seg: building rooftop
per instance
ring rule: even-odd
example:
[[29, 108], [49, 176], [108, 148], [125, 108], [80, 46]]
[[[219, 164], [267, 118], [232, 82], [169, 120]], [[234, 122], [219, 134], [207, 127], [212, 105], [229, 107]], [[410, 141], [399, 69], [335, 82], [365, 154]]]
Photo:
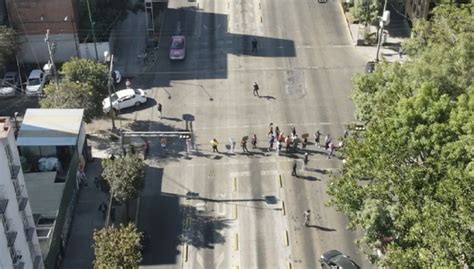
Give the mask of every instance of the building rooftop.
[[84, 110], [82, 109], [27, 109], [21, 125], [17, 139], [17, 146], [44, 146], [59, 145], [75, 145], [79, 134], [82, 122]]

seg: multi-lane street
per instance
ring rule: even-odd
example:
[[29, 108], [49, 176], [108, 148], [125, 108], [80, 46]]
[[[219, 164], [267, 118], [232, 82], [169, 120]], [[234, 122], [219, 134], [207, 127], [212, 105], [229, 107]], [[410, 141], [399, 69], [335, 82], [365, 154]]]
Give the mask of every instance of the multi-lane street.
[[[287, 135], [294, 126], [298, 135], [310, 133], [310, 142], [314, 142], [313, 135], [318, 129], [323, 135], [330, 134], [334, 142], [343, 135], [344, 124], [352, 122], [354, 109], [350, 99], [352, 75], [363, 71], [365, 62], [352, 45], [339, 3], [335, 1], [320, 3], [315, 0], [290, 1], [276, 0], [210, 0], [184, 1], [170, 0], [162, 22], [157, 63], [151, 68], [144, 70], [138, 78], [145, 87], [148, 96], [163, 105], [163, 116], [161, 120], [155, 106], [145, 109], [129, 111], [120, 116], [136, 120], [131, 129], [161, 131], [183, 129], [187, 126], [193, 131], [195, 148], [188, 157], [185, 153], [185, 141], [178, 138], [168, 138], [166, 151], [161, 147], [158, 139], [152, 141], [145, 189], [141, 198], [138, 219], [140, 228], [146, 231], [148, 238], [142, 266], [155, 268], [320, 268], [319, 257], [324, 250], [337, 249], [352, 257], [363, 269], [372, 267], [355, 246], [356, 233], [346, 230], [346, 218], [324, 204], [328, 198], [325, 190], [331, 173], [336, 173], [342, 163], [339, 158], [328, 159], [327, 152], [310, 143], [305, 150], [310, 154], [307, 169], [303, 170], [303, 152], [277, 155], [275, 151], [267, 151], [269, 124], [272, 123]], [[169, 62], [168, 57], [170, 35], [183, 34], [187, 39], [186, 60], [179, 62]], [[254, 135], [258, 137], [257, 150], [248, 145], [250, 154], [243, 154], [240, 145], [241, 137]], [[226, 148], [231, 137], [236, 143], [236, 154], [230, 154]], [[209, 141], [215, 137], [219, 142], [219, 153], [213, 153]], [[304, 226], [303, 211], [311, 209], [309, 228]], [[252, 95], [252, 84], [258, 82], [261, 98]], [[258, 52], [252, 52], [251, 41], [255, 37], [258, 42]], [[296, 159], [298, 177], [291, 176], [292, 165]]]

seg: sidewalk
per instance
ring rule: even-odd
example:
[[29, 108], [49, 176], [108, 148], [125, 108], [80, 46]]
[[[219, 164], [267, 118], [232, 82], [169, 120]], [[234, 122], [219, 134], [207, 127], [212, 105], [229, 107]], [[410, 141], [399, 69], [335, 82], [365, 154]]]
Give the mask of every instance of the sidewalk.
[[100, 159], [94, 159], [94, 162], [88, 163], [86, 167], [87, 182], [87, 186], [82, 186], [79, 195], [74, 214], [73, 221], [71, 226], [63, 264], [63, 268], [74, 269], [80, 269], [93, 268], [92, 263], [94, 259], [94, 253], [92, 247], [93, 241], [92, 237], [94, 229], [101, 229], [104, 225], [104, 220], [102, 214], [98, 209], [100, 202], [107, 202], [107, 195], [95, 186], [94, 182], [94, 178], [99, 175], [101, 170]]
[[[379, 59], [389, 62], [399, 62], [405, 60], [406, 56], [399, 57], [399, 48], [403, 40], [410, 37], [411, 30], [406, 20], [400, 11], [400, 9], [391, 4], [387, 8], [390, 12], [390, 24], [384, 28], [384, 33], [386, 36], [385, 42], [380, 46]], [[376, 60], [377, 44], [373, 45], [364, 45], [360, 43], [363, 41], [364, 30], [362, 25], [350, 22], [346, 12], [346, 19], [353, 43], [361, 54], [369, 60]], [[376, 33], [378, 29], [374, 26], [370, 26], [370, 33]]]

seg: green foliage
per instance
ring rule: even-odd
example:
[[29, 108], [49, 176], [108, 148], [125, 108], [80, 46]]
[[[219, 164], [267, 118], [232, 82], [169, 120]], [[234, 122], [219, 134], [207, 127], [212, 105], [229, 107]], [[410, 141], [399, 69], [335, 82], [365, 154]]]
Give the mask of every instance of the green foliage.
[[94, 242], [93, 246], [95, 255], [95, 260], [93, 261], [94, 267], [99, 269], [106, 268], [138, 268], [142, 258], [141, 253], [141, 244], [142, 234], [137, 229], [134, 224], [130, 223], [126, 226], [121, 224], [119, 228], [110, 227], [102, 228], [104, 229], [94, 231], [93, 238]]
[[72, 59], [64, 63], [60, 72], [65, 75], [60, 86], [61, 90], [57, 92], [55, 84], [51, 83], [45, 87], [46, 98], [40, 101], [41, 108], [85, 108], [84, 120], [88, 123], [91, 122], [93, 118], [102, 114], [102, 100], [106, 97], [108, 92], [107, 87], [107, 69], [105, 65], [93, 61], [89, 59], [72, 58]]
[[67, 80], [72, 81], [76, 81], [85, 82], [89, 84], [93, 87], [94, 94], [100, 101], [108, 95], [107, 83], [108, 71], [106, 66], [100, 63], [98, 63], [90, 59], [82, 58], [77, 58], [75, 57], [70, 60], [64, 63], [61, 70]]
[[65, 81], [60, 84], [60, 90], [58, 91], [55, 83], [49, 83], [44, 89], [46, 97], [40, 100], [40, 106], [43, 108], [79, 108], [84, 109], [84, 121], [88, 123], [91, 122], [92, 118], [100, 112], [102, 108], [100, 102], [98, 104], [92, 88], [89, 84], [69, 81]]
[[[367, 131], [347, 139], [344, 151], [346, 162], [341, 174], [332, 178], [328, 187], [329, 203], [348, 216], [351, 228], [362, 228], [364, 235], [360, 242], [370, 256], [375, 247], [384, 254], [377, 260], [378, 265], [393, 268], [460, 268], [464, 263], [473, 264], [474, 238], [471, 230], [474, 222], [474, 189], [474, 88], [473, 84], [474, 56], [474, 33], [466, 28], [473, 19], [465, 17], [465, 7], [458, 8], [441, 6], [437, 8], [428, 32], [424, 33], [423, 42], [419, 43], [419, 35], [412, 40], [417, 52], [405, 64], [393, 64], [381, 63], [373, 74], [359, 75], [354, 78], [354, 99], [357, 117], [367, 123]], [[452, 33], [448, 38], [442, 34]], [[467, 19], [460, 23], [459, 18]]]
[[1, 25], [0, 28], [0, 65], [2, 66], [8, 63], [8, 61], [12, 59], [15, 55], [17, 48], [16, 35], [15, 31], [11, 28]]
[[376, 21], [379, 9], [381, 4], [379, 0], [354, 0], [354, 5], [350, 10], [351, 13], [354, 17], [355, 18], [359, 20], [359, 22], [365, 24], [365, 26], [371, 25], [372, 23]]
[[129, 154], [124, 157], [112, 159], [104, 159], [102, 162], [103, 170], [102, 175], [109, 185], [111, 189], [111, 192], [115, 200], [121, 203], [125, 203], [131, 199], [136, 198], [144, 186], [144, 177], [145, 165], [142, 159], [135, 154]]

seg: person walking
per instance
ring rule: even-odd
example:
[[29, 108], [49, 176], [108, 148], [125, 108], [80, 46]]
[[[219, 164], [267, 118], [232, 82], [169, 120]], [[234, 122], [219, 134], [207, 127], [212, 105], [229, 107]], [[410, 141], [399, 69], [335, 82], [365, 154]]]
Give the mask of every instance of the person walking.
[[146, 159], [149, 153], [149, 142], [146, 138], [144, 141], [144, 159]]
[[296, 129], [294, 126], [292, 129], [292, 135], [295, 136], [296, 136]]
[[310, 222], [310, 216], [311, 212], [308, 208], [308, 210], [304, 211], [303, 215], [304, 219], [304, 224], [307, 228], [309, 226]]
[[187, 138], [186, 141], [186, 153], [189, 155], [191, 151], [192, 143], [192, 142], [191, 138]]
[[329, 151], [328, 155], [328, 159], [331, 159], [332, 154], [333, 155], [335, 148], [334, 144], [331, 142], [330, 142], [328, 146], [328, 151]]
[[213, 151], [214, 152], [215, 152], [219, 153], [218, 148], [218, 144], [219, 144], [217, 140], [215, 138], [211, 140], [210, 143], [212, 147]]
[[236, 144], [233, 138], [229, 138], [229, 153], [233, 154], [235, 149], [235, 144]]
[[247, 148], [247, 140], [243, 138], [242, 138], [241, 142], [241, 146], [244, 153], [248, 153], [249, 152]]
[[104, 202], [103, 202], [99, 205], [98, 210], [101, 212], [104, 219], [106, 218], [107, 206], [108, 205]]
[[330, 142], [331, 142], [330, 134], [327, 134], [325, 137], [324, 142], [325, 146], [325, 150], [328, 150]]
[[163, 104], [159, 103], [157, 105], [157, 110], [159, 113], [159, 119], [163, 118], [162, 117], [162, 105]]
[[304, 155], [304, 166], [303, 170], [306, 170], [306, 167], [309, 161], [309, 155], [307, 151]]
[[303, 151], [306, 147], [308, 142], [307, 136], [305, 136], [303, 137], [302, 146]]
[[320, 147], [320, 138], [321, 134], [319, 130], [317, 130], [314, 135], [315, 137], [315, 143], [317, 147]]
[[100, 182], [98, 177], [95, 177], [94, 179], [94, 183], [97, 189], [100, 189]]
[[289, 153], [290, 152], [291, 140], [291, 139], [288, 135], [285, 139], [286, 147], [286, 153]]
[[297, 171], [296, 173], [297, 167], [297, 161], [295, 160], [292, 167], [292, 174], [290, 175], [295, 176], [297, 177]]
[[131, 82], [129, 79], [126, 79], [125, 86], [126, 84], [126, 88], [131, 88], [132, 83]]
[[256, 149], [257, 148], [256, 144], [257, 146], [257, 138], [256, 134], [253, 134], [251, 141], [251, 142], [253, 149]]
[[258, 82], [254, 82], [253, 87], [253, 94], [254, 96], [258, 96], [259, 98], [259, 87], [257, 83]]
[[270, 134], [269, 142], [269, 146], [268, 151], [271, 151], [273, 148], [275, 138], [273, 134]]
[[257, 39], [254, 37], [251, 42], [252, 48], [252, 52], [253, 52], [257, 53], [257, 49], [258, 43]]
[[280, 130], [278, 126], [276, 126], [275, 131], [275, 136], [278, 138], [280, 134]]

